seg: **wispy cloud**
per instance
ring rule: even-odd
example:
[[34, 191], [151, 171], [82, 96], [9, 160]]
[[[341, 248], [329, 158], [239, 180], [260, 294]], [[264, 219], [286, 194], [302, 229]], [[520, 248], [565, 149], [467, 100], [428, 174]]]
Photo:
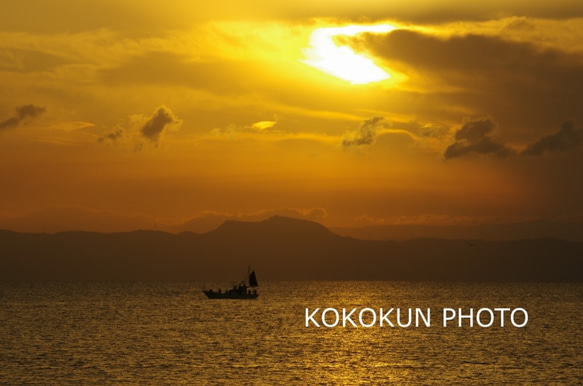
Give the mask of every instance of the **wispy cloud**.
[[15, 113], [13, 116], [2, 122], [0, 122], [0, 130], [4, 130], [17, 127], [18, 126], [28, 119], [32, 119], [37, 117], [46, 111], [46, 109], [41, 107], [36, 106], [32, 104], [28, 104], [15, 108]]
[[116, 141], [124, 136], [124, 130], [121, 128], [119, 128], [98, 138], [98, 142], [103, 142], [107, 141], [118, 142]]
[[345, 148], [355, 146], [372, 145], [377, 137], [380, 130], [390, 126], [390, 123], [380, 116], [378, 116], [364, 120], [356, 131], [346, 134], [342, 140], [342, 146]]

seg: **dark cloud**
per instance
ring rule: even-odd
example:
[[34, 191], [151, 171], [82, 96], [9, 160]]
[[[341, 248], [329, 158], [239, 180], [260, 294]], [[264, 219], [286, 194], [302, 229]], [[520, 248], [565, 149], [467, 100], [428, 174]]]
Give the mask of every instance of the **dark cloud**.
[[474, 120], [466, 121], [459, 130], [456, 131], [455, 136], [455, 140], [466, 140], [470, 142], [474, 142], [479, 141], [485, 137], [488, 134], [492, 132], [496, 125], [494, 121], [488, 117], [486, 118], [481, 118]]
[[489, 135], [497, 126], [493, 119], [488, 117], [472, 120], [468, 120], [463, 123], [461, 128], [456, 131], [455, 136], [456, 141], [452, 144], [448, 146], [444, 153], [445, 160], [471, 155], [492, 155], [499, 158], [503, 158], [515, 153], [514, 150], [500, 143], [493, 141]]
[[25, 105], [15, 108], [15, 115], [12, 117], [0, 123], [0, 130], [3, 130], [17, 127], [24, 121], [30, 118], [34, 118], [40, 115], [46, 111], [45, 108], [39, 107], [32, 104], [28, 104], [30, 105]]
[[[491, 155], [502, 158], [515, 154], [515, 150], [501, 143], [493, 141], [489, 134], [493, 132], [496, 127], [496, 123], [489, 117], [464, 122], [461, 128], [455, 132], [455, 137], [456, 141], [447, 148], [444, 153], [444, 159], [450, 159], [475, 154], [484, 154]], [[583, 129], [575, 127], [575, 121], [567, 121], [562, 124], [560, 128], [556, 133], [544, 136], [537, 141], [527, 146], [519, 155], [538, 156], [548, 153], [560, 153], [579, 146], [583, 143]]]
[[167, 126], [180, 123], [181, 121], [176, 118], [170, 109], [165, 106], [160, 106], [148, 120], [140, 129], [140, 134], [145, 138], [153, 142], [157, 143], [161, 135], [167, 127]]
[[130, 6], [134, 2], [104, 1], [91, 2], [91, 12], [87, 11], [87, 3], [71, 0], [36, 1], [33, 8], [28, 1], [14, 1], [7, 3], [0, 15], [0, 24], [3, 30], [17, 32], [31, 32], [50, 35], [91, 31], [108, 30], [134, 34], [140, 33], [146, 36], [156, 36], [170, 30], [179, 30], [191, 28], [193, 23], [215, 20], [245, 20], [254, 21], [291, 20], [296, 22], [324, 17], [349, 21], [397, 19], [404, 22], [417, 23], [440, 23], [446, 21], [490, 19], [499, 15], [524, 15], [547, 18], [574, 18], [583, 16], [583, 6], [580, 0], [542, 1], [478, 1], [468, 5], [467, 1], [453, 0], [427, 1], [419, 5], [403, 0], [381, 2], [377, 0], [347, 1], [319, 0], [273, 1], [257, 0], [246, 2], [243, 8], [240, 1], [230, 0], [206, 2], [204, 7], [197, 7], [196, 12], [192, 12], [191, 2], [173, 1], [171, 6], [160, 6], [155, 3], [140, 3], [139, 11]]
[[583, 129], [579, 129], [575, 127], [575, 121], [566, 121], [561, 126], [558, 132], [544, 136], [537, 141], [529, 145], [521, 154], [526, 155], [541, 155], [545, 153], [554, 153], [563, 152], [580, 145], [583, 141]]
[[[416, 107], [420, 110], [428, 105], [447, 106], [451, 110], [466, 110], [491, 113], [510, 127], [525, 127], [542, 135], [546, 128], [567, 116], [577, 117], [580, 113], [580, 102], [583, 98], [583, 57], [581, 53], [563, 51], [557, 48], [543, 48], [532, 43], [507, 40], [500, 36], [486, 36], [470, 34], [445, 38], [410, 30], [396, 30], [387, 34], [360, 34], [354, 37], [342, 37], [344, 43], [349, 44], [357, 50], [367, 52], [384, 61], [387, 67], [408, 76], [409, 82], [419, 87], [426, 85], [426, 91]], [[526, 139], [516, 131], [505, 134], [517, 141]]]
[[[345, 42], [363, 50], [370, 51], [392, 63], [400, 63], [411, 69], [426, 72], [431, 72], [435, 75], [448, 80], [474, 80], [465, 86], [472, 86], [478, 82], [493, 87], [503, 87], [505, 82], [510, 82], [514, 85], [522, 82], [529, 83], [536, 81], [532, 86], [546, 87], [555, 84], [561, 87], [570, 85], [571, 91], [577, 88], [569, 83], [572, 75], [583, 76], [583, 58], [580, 54], [563, 52], [557, 49], [542, 49], [528, 42], [509, 41], [497, 36], [485, 36], [474, 34], [461, 35], [445, 39], [435, 36], [409, 30], [396, 30], [386, 35], [372, 34], [362, 34], [353, 38], [341, 37]], [[554, 69], [555, 73], [548, 72]]]
[[448, 147], [444, 153], [445, 160], [446, 159], [461, 157], [474, 154], [475, 155], [480, 154], [493, 155], [499, 158], [503, 158], [515, 153], [514, 150], [511, 149], [502, 144], [493, 141], [488, 137], [484, 137], [474, 142], [460, 141], [456, 141]]
[[182, 120], [177, 118], [171, 110], [165, 106], [159, 106], [150, 117], [139, 118], [137, 125], [135, 116], [130, 121], [128, 127], [117, 127], [97, 138], [98, 143], [106, 143], [129, 151], [138, 152], [148, 149], [156, 148], [160, 142], [165, 132], [173, 128], [177, 128], [181, 124]]
[[389, 123], [381, 116], [377, 116], [372, 118], [364, 120], [363, 122], [357, 130], [344, 138], [343, 138], [342, 142], [342, 146], [345, 148], [355, 146], [369, 145], [373, 144], [377, 136], [378, 130], [381, 128], [388, 127]]
[[104, 135], [98, 138], [98, 142], [102, 142], [109, 141], [115, 142], [120, 138], [124, 136], [124, 130], [120, 128], [110, 133]]

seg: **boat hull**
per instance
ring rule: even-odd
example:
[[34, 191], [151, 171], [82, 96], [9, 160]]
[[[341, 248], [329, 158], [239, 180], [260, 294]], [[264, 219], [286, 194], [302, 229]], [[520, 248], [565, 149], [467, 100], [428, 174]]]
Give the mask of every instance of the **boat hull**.
[[209, 290], [203, 290], [203, 293], [210, 299], [258, 299], [258, 293], [253, 293], [227, 292], [221, 292], [221, 293]]

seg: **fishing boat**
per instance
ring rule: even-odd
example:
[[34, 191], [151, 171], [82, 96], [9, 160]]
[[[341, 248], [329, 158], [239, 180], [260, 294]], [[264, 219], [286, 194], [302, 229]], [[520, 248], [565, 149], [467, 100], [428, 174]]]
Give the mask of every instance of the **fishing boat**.
[[257, 290], [254, 288], [258, 286], [255, 271], [251, 271], [248, 275], [247, 281], [242, 281], [238, 284], [233, 285], [233, 287], [223, 292], [220, 288], [216, 291], [212, 289], [202, 291], [209, 299], [256, 299], [258, 296]]

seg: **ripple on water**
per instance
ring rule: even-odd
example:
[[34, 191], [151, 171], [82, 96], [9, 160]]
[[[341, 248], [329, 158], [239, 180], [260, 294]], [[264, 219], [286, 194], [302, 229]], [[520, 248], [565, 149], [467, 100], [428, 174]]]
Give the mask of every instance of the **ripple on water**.
[[[2, 344], [0, 348], [0, 378], [8, 384], [105, 384], [109, 383], [152, 384], [375, 384], [388, 382], [422, 384], [471, 383], [554, 383], [576, 384], [583, 382], [583, 339], [579, 340], [583, 286], [579, 284], [486, 284], [359, 282], [306, 282], [264, 283], [260, 298], [254, 301], [233, 301], [207, 300], [200, 291], [200, 283], [153, 282], [149, 283], [88, 283], [0, 283]], [[305, 307], [311, 308], [416, 307], [432, 309], [432, 326], [416, 328], [305, 328]], [[443, 328], [434, 318], [441, 307], [500, 307], [525, 307], [531, 318], [526, 328]]]

